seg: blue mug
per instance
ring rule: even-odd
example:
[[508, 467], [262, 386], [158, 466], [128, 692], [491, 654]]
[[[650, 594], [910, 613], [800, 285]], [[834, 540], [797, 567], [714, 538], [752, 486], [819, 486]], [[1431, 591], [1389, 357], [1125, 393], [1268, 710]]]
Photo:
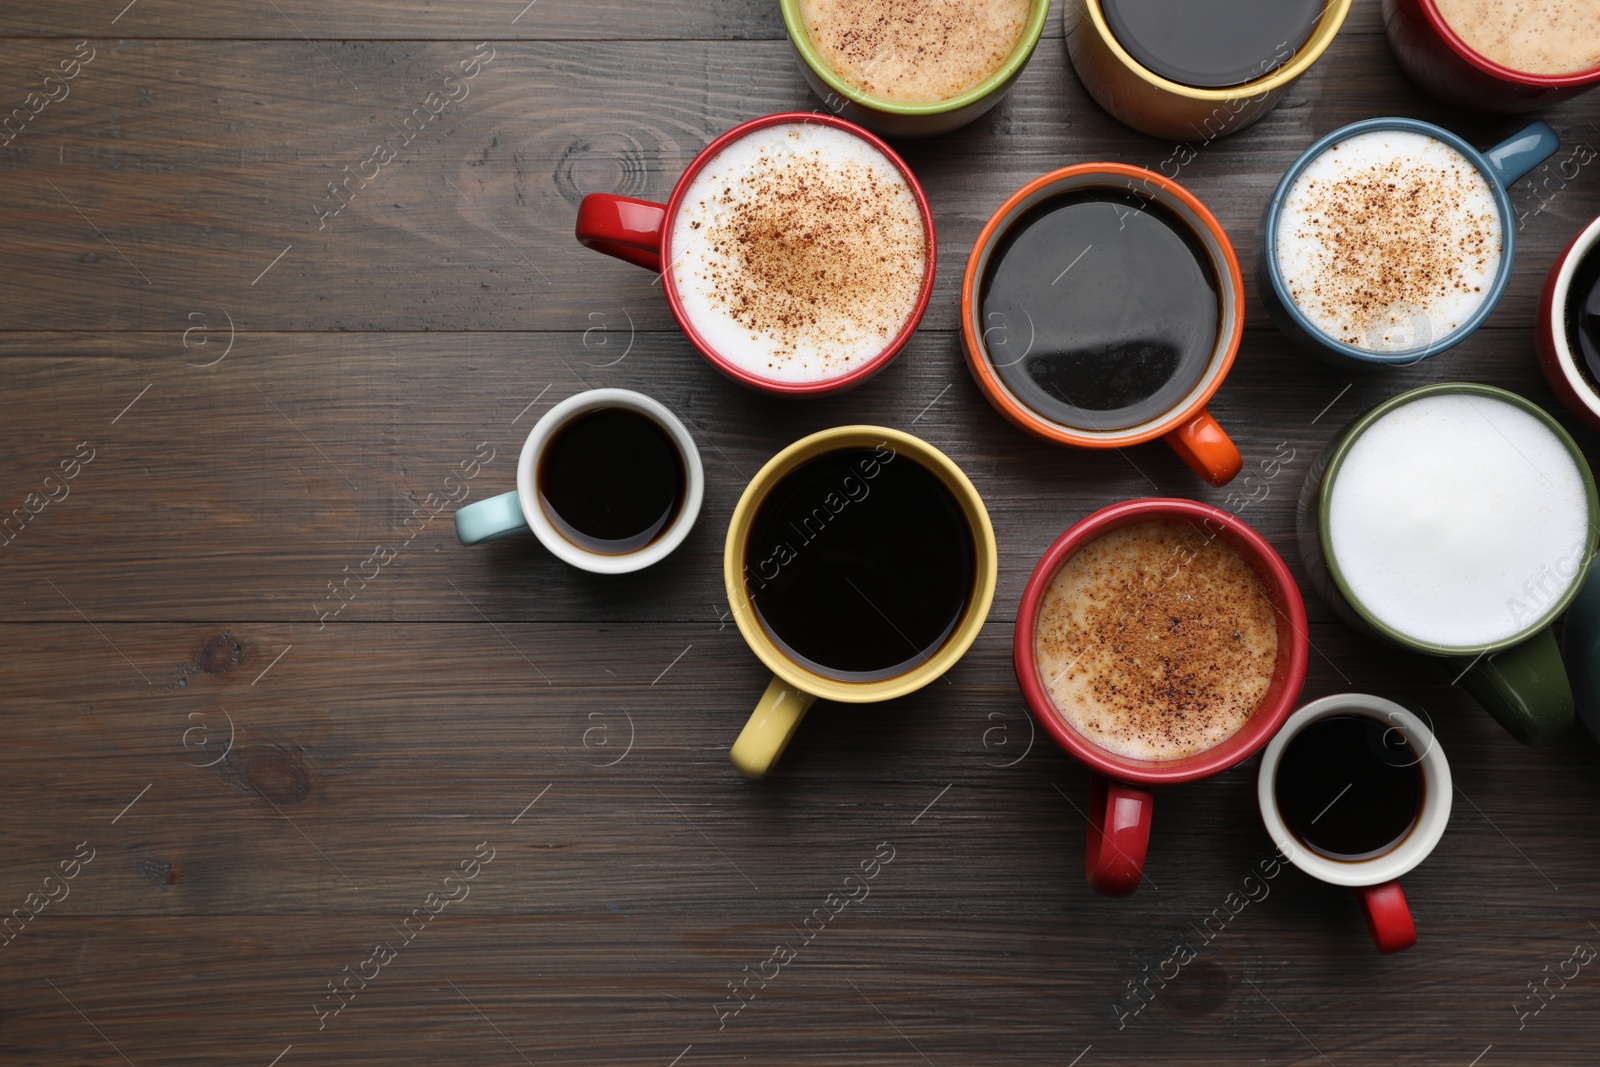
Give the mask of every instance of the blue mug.
[[[1458, 136], [1440, 127], [1417, 120], [1391, 117], [1370, 119], [1347, 125], [1319, 139], [1294, 162], [1279, 182], [1265, 210], [1259, 233], [1256, 278], [1258, 293], [1277, 327], [1300, 348], [1334, 366], [1363, 368], [1411, 364], [1441, 353], [1461, 342], [1489, 317], [1509, 284], [1513, 262], [1515, 222], [1507, 189], [1559, 148], [1559, 138], [1546, 123], [1539, 121], [1482, 154]], [[1467, 320], [1435, 340], [1430, 334], [1422, 344], [1399, 351], [1373, 351], [1331, 337], [1316, 326], [1295, 303], [1282, 276], [1278, 260], [1277, 235], [1282, 207], [1289, 193], [1306, 168], [1330, 148], [1357, 135], [1383, 130], [1409, 131], [1442, 142], [1474, 165], [1485, 178], [1497, 205], [1501, 236], [1501, 258], [1487, 296]]]

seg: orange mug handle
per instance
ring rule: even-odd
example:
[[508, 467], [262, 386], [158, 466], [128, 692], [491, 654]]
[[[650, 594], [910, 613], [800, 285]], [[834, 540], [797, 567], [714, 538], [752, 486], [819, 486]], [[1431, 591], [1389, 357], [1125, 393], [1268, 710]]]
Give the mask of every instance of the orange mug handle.
[[1242, 456], [1227, 434], [1206, 409], [1202, 408], [1197, 414], [1164, 435], [1164, 440], [1191, 468], [1212, 486], [1220, 487], [1231, 481], [1240, 471], [1243, 465]]

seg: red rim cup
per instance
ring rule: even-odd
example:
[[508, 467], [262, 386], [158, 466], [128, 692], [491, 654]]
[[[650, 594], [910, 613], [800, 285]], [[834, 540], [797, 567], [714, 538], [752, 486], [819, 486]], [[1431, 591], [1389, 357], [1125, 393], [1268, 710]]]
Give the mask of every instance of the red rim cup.
[[[1272, 738], [1294, 707], [1305, 678], [1310, 648], [1302, 597], [1286, 565], [1269, 543], [1243, 521], [1217, 508], [1189, 500], [1152, 498], [1122, 502], [1094, 512], [1071, 527], [1043, 554], [1024, 590], [1015, 629], [1014, 662], [1017, 678], [1033, 715], [1059, 746], [1092, 771], [1086, 865], [1088, 882], [1095, 891], [1110, 896], [1129, 896], [1141, 881], [1149, 837], [1154, 786], [1181, 784], [1219, 774], [1247, 760]], [[1037, 614], [1045, 593], [1060, 567], [1086, 545], [1113, 530], [1153, 519], [1189, 523], [1209, 538], [1220, 537], [1238, 552], [1256, 573], [1274, 607], [1278, 622], [1278, 657], [1270, 684], [1254, 714], [1239, 731], [1214, 747], [1187, 757], [1165, 760], [1137, 760], [1102, 748], [1066, 722], [1056, 709], [1039, 676], [1034, 647]]]
[[[759, 391], [783, 395], [818, 395], [836, 393], [860, 384], [883, 369], [907, 343], [922, 319], [932, 292], [938, 262], [933, 215], [923, 190], [907, 164], [886, 143], [861, 127], [826, 113], [788, 112], [765, 116], [741, 124], [715, 139], [692, 160], [674, 187], [667, 204], [604, 193], [587, 194], [580, 205], [575, 228], [576, 239], [585, 246], [658, 273], [677, 324], [701, 354], [728, 377]], [[767, 126], [788, 124], [833, 126], [870, 144], [896, 167], [916, 202], [922, 220], [925, 243], [925, 267], [922, 285], [914, 306], [902, 328], [880, 353], [847, 374], [811, 382], [779, 381], [756, 375], [733, 364], [707, 343], [691, 323], [678, 294], [672, 271], [661, 266], [674, 262], [670, 244], [672, 225], [698, 172], [730, 143]]]
[[1542, 287], [1536, 315], [1535, 341], [1541, 369], [1555, 394], [1569, 410], [1592, 429], [1600, 430], [1600, 395], [1588, 381], [1579, 365], [1583, 354], [1573, 351], [1567, 329], [1566, 314], [1572, 282], [1579, 267], [1588, 256], [1600, 254], [1600, 218], [1596, 218], [1574, 236], [1553, 263]]

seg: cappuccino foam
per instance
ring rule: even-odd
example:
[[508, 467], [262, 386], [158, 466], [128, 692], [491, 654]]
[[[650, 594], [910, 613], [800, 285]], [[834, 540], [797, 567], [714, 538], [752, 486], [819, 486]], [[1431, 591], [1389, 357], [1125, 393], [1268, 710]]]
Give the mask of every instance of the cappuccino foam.
[[1031, 8], [1030, 0], [800, 0], [800, 16], [808, 37], [829, 68], [849, 85], [866, 95], [897, 103], [930, 104], [954, 98], [982, 83], [1005, 64], [1022, 38]]
[[841, 129], [821, 124], [786, 123], [755, 130], [725, 147], [701, 168], [684, 195], [671, 232], [672, 277], [684, 311], [701, 338], [722, 358], [758, 377], [785, 382], [817, 382], [849, 373], [884, 352], [914, 313], [924, 280], [928, 252], [923, 220], [916, 198], [898, 168], [873, 145]]
[[1339, 468], [1328, 505], [1328, 546], [1353, 597], [1377, 620], [1412, 639], [1450, 648], [1468, 648], [1506, 640], [1530, 628], [1571, 584], [1582, 562], [1588, 523], [1585, 488], [1579, 468], [1559, 438], [1536, 417], [1510, 403], [1482, 395], [1451, 394], [1422, 397], [1385, 414], [1356, 440]]
[[1238, 550], [1184, 522], [1153, 521], [1112, 530], [1082, 548], [1056, 572], [1040, 604], [1035, 641], [1036, 670], [1055, 708], [1069, 725], [1098, 746], [1125, 757], [1146, 760], [1177, 759], [1207, 750], [1233, 736], [1248, 722], [1268, 690], [1276, 668], [1278, 636], [1274, 607], [1257, 575]]
[[1600, 65], [1600, 8], [1590, 0], [1435, 0], [1441, 17], [1473, 51], [1497, 64], [1518, 71], [1540, 75], [1557, 75], [1584, 71]]
[[1304, 168], [1283, 199], [1275, 238], [1277, 262], [1284, 284], [1297, 307], [1316, 328], [1329, 337], [1369, 352], [1390, 353], [1425, 349], [1463, 327], [1490, 296], [1502, 256], [1502, 232], [1496, 197], [1486, 178], [1472, 162], [1444, 142], [1412, 130], [1382, 129], [1361, 133], [1332, 145]]

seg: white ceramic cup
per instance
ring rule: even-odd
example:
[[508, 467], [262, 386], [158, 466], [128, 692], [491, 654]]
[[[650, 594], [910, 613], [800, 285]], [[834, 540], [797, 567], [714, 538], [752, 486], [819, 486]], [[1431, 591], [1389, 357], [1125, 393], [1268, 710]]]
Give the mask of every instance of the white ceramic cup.
[[[524, 444], [517, 469], [517, 490], [470, 504], [455, 513], [456, 530], [461, 544], [479, 544], [531, 531], [552, 554], [574, 566], [597, 574], [621, 574], [640, 570], [661, 561], [682, 543], [698, 516], [704, 494], [704, 473], [699, 453], [688, 430], [670, 410], [652, 398], [626, 389], [602, 388], [575, 394], [551, 408], [534, 426]], [[677, 446], [685, 474], [685, 497], [670, 527], [652, 542], [637, 551], [618, 554], [597, 553], [577, 545], [559, 533], [543, 510], [535, 481], [543, 451], [555, 433], [575, 417], [600, 409], [622, 409], [637, 412], [658, 425]]]
[[[1282, 854], [1300, 869], [1318, 880], [1355, 889], [1376, 944], [1385, 953], [1396, 952], [1415, 944], [1416, 934], [1398, 879], [1424, 861], [1441, 839], [1451, 813], [1453, 786], [1449, 767], [1439, 743], [1424, 720], [1396, 702], [1372, 695], [1352, 693], [1323, 697], [1300, 708], [1290, 716], [1263, 752], [1258, 776], [1257, 799], [1268, 833]], [[1313, 852], [1292, 834], [1279, 811], [1275, 794], [1277, 772], [1286, 748], [1301, 731], [1319, 720], [1341, 715], [1368, 717], [1398, 732], [1418, 758], [1423, 779], [1423, 805], [1409, 833], [1398, 843], [1380, 855], [1357, 861], [1336, 860]]]

